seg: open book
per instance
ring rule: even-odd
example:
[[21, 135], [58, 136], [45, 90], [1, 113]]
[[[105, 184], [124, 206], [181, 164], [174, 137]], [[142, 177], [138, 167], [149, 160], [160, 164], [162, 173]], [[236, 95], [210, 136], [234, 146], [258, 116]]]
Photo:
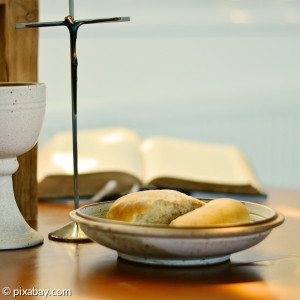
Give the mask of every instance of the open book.
[[[163, 188], [171, 188], [179, 190], [197, 191], [206, 191], [226, 193], [251, 194], [261, 195], [263, 191], [245, 157], [236, 147], [229, 145], [203, 143], [186, 140], [162, 137], [151, 137], [142, 141], [136, 133], [125, 128], [103, 128], [105, 129], [81, 131], [78, 132], [78, 152], [79, 192], [80, 196], [90, 196], [94, 194], [110, 180], [114, 178], [117, 182], [116, 193], [126, 193], [135, 185], [150, 185]], [[73, 178], [72, 137], [71, 131], [57, 135], [38, 151], [38, 192], [39, 198], [68, 197], [73, 197]]]

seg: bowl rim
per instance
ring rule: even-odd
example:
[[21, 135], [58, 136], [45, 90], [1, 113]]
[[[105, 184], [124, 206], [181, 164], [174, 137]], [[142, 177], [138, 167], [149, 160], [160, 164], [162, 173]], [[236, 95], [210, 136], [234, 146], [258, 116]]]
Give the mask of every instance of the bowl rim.
[[157, 224], [139, 224], [113, 220], [91, 216], [83, 213], [82, 211], [88, 207], [99, 206], [115, 202], [113, 201], [107, 201], [93, 204], [85, 205], [77, 209], [70, 212], [70, 218], [77, 223], [92, 227], [102, 232], [111, 231], [115, 233], [125, 234], [139, 236], [164, 237], [175, 238], [183, 237], [194, 238], [229, 237], [249, 235], [267, 231], [272, 229], [282, 224], [285, 220], [284, 216], [268, 206], [256, 203], [243, 201], [244, 203], [252, 205], [255, 207], [262, 207], [272, 212], [274, 212], [272, 216], [264, 220], [261, 220], [245, 224], [225, 226], [180, 227], [172, 227], [168, 225]]

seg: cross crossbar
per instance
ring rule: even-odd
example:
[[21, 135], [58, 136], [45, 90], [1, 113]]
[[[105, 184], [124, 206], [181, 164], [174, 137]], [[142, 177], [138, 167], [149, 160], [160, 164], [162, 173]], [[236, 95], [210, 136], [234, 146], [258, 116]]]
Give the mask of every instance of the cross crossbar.
[[45, 27], [66, 26], [69, 30], [70, 34], [71, 66], [71, 80], [72, 102], [72, 127], [73, 149], [73, 167], [74, 189], [74, 203], [75, 209], [79, 208], [79, 201], [78, 178], [78, 156], [77, 133], [77, 70], [78, 64], [76, 52], [76, 47], [77, 33], [78, 29], [81, 25], [98, 23], [119, 22], [123, 22], [130, 21], [130, 17], [116, 17], [112, 18], [79, 20], [74, 20], [74, 4], [72, 0], [70, 0], [70, 14], [65, 17], [64, 21], [44, 22], [21, 23], [15, 24], [15, 29], [34, 28]]

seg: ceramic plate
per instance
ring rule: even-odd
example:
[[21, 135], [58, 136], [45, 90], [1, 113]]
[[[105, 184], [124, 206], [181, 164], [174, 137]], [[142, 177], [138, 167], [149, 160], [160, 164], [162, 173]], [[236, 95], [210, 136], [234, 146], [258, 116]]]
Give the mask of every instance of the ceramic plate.
[[162, 265], [203, 265], [219, 263], [229, 260], [231, 254], [246, 249], [255, 245], [262, 241], [273, 229], [283, 223], [284, 217], [272, 209], [264, 205], [250, 202], [243, 202], [247, 207], [250, 212], [251, 222], [247, 224], [238, 226], [222, 226], [200, 227], [178, 228], [170, 227], [167, 225], [143, 225], [105, 219], [107, 212], [113, 201], [95, 204], [87, 205], [71, 212], [70, 215], [71, 219], [78, 223], [86, 235], [94, 241], [102, 245], [117, 251], [119, 256], [127, 260], [144, 263]]

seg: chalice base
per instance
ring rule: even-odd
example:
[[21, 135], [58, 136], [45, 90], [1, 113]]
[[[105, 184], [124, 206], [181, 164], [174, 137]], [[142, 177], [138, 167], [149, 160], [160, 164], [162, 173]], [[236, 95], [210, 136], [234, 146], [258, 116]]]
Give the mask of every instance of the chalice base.
[[28, 226], [28, 228], [24, 228], [24, 232], [14, 233], [10, 233], [9, 235], [1, 234], [0, 235], [0, 249], [3, 250], [15, 249], [26, 248], [35, 246], [39, 245], [43, 243], [43, 237], [40, 233], [33, 229]]

